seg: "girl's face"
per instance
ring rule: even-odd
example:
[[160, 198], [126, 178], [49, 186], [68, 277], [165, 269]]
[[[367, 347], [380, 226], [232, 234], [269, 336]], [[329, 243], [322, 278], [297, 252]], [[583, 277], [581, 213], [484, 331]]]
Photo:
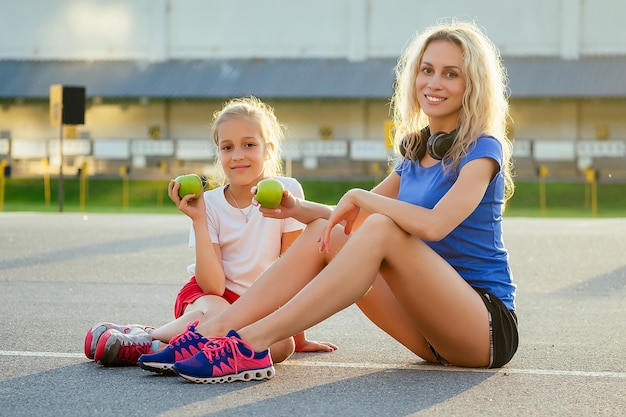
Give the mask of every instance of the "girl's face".
[[443, 131], [449, 132], [458, 127], [458, 121], [465, 89], [464, 75], [461, 71], [463, 55], [461, 48], [453, 42], [442, 40], [437, 40], [431, 42], [425, 49], [415, 81], [417, 99], [423, 111], [428, 117], [432, 132]]
[[254, 185], [263, 178], [266, 158], [265, 142], [259, 125], [256, 121], [243, 117], [234, 117], [221, 122], [217, 128], [219, 158], [224, 172], [230, 184], [241, 186]]

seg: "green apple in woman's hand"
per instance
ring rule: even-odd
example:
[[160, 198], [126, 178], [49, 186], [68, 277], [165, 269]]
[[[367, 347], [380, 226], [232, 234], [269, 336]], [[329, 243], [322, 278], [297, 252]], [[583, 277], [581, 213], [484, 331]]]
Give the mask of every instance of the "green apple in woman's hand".
[[200, 197], [204, 190], [201, 179], [198, 175], [194, 174], [185, 174], [175, 178], [175, 182], [180, 184], [180, 187], [178, 191], [179, 197], [182, 198], [189, 194], [194, 194], [194, 199]]
[[273, 178], [269, 178], [260, 181], [257, 185], [256, 189], [256, 193], [254, 197], [260, 204], [262, 207], [271, 209], [277, 207], [281, 202], [283, 194], [284, 188], [281, 182]]

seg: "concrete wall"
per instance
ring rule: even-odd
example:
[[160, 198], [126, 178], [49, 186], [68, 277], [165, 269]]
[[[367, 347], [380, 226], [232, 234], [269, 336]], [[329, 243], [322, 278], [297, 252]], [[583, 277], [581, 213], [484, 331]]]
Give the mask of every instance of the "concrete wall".
[[134, 59], [145, 60], [274, 57], [336, 57], [358, 60], [373, 57], [396, 57], [415, 31], [446, 17], [472, 18], [483, 26], [505, 56], [545, 55], [575, 58], [581, 55], [607, 54], [624, 56], [626, 49], [622, 29], [626, 3], [620, 0], [528, 0], [521, 2], [494, 0], [450, 0], [445, 2], [433, 0], [327, 0], [305, 1], [281, 0], [21, 0], [0, 0], [0, 59]]

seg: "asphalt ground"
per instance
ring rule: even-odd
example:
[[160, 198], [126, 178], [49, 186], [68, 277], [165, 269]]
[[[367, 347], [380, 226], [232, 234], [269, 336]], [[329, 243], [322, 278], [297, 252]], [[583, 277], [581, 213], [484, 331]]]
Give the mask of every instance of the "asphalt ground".
[[398, 416], [419, 415], [454, 416], [625, 416], [626, 402], [626, 219], [539, 219], [507, 218], [503, 227], [518, 288], [517, 311], [520, 322], [520, 348], [511, 362], [500, 370], [472, 370], [426, 364], [368, 322], [355, 306], [348, 308], [308, 331], [310, 339], [333, 341], [340, 349], [332, 353], [298, 353], [284, 363], [276, 365], [276, 376], [270, 381], [207, 385], [189, 383], [178, 377], [163, 377], [135, 367], [104, 368], [84, 357], [83, 342], [87, 329], [99, 321], [159, 325], [172, 319], [174, 296], [187, 278], [186, 266], [193, 261], [194, 253], [187, 245], [189, 223], [184, 215], [75, 214], [69, 213], [0, 213], [0, 416], [198, 416], [202, 415], [307, 416]]

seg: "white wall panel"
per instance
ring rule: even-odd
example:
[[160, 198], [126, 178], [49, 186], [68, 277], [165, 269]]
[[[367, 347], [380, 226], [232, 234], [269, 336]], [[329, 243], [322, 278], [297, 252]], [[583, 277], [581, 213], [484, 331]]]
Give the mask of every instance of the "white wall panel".
[[414, 33], [444, 18], [455, 17], [474, 20], [483, 27], [504, 55], [552, 55], [570, 57], [579, 54], [626, 54], [626, 44], [622, 29], [622, 20], [626, 13], [626, 2], [619, 0], [527, 0], [523, 2], [449, 0], [445, 2], [434, 0], [328, 0], [306, 1], [278, 0], [47, 0], [0, 0], [0, 10], [3, 21], [16, 23], [0, 25], [0, 59], [134, 59], [145, 60], [231, 58], [319, 57], [355, 59], [398, 56]]
[[208, 58], [301, 57], [346, 57], [349, 38], [350, 2], [346, 0], [322, 0], [299, 2], [288, 0], [266, 0], [262, 1], [240, 0], [219, 1], [187, 0], [182, 8], [172, 1], [170, 40], [170, 55], [175, 58]]
[[7, 138], [0, 138], [0, 156], [5, 156], [9, 155], [10, 149], [10, 140]]
[[595, 0], [591, 1], [581, 1], [581, 53], [586, 54], [597, 55], [606, 54], [613, 55], [617, 54], [622, 55], [626, 54], [626, 33], [624, 30], [624, 19], [626, 16], [626, 2], [622, 0]]
[[126, 160], [130, 158], [130, 141], [126, 140], [93, 140], [93, 156], [97, 158], [119, 160]]
[[12, 159], [37, 159], [46, 158], [48, 154], [47, 142], [43, 140], [28, 140], [16, 138], [12, 140], [11, 153]]
[[551, 161], [555, 162], [562, 161], [574, 161], [576, 158], [576, 154], [575, 143], [572, 141], [550, 141], [547, 140], [543, 141], [535, 141], [534, 144], [533, 155], [536, 161]]
[[[0, 57], [15, 59], [149, 59], [151, 51], [151, 40], [154, 33], [151, 24], [151, 9], [156, 5], [164, 7], [165, 2], [160, 0], [57, 0], [53, 1], [41, 0], [26, 0], [22, 1], [2, 0], [0, 4], [3, 20], [14, 24], [0, 26]], [[164, 39], [156, 38], [156, 42], [163, 43]]]

